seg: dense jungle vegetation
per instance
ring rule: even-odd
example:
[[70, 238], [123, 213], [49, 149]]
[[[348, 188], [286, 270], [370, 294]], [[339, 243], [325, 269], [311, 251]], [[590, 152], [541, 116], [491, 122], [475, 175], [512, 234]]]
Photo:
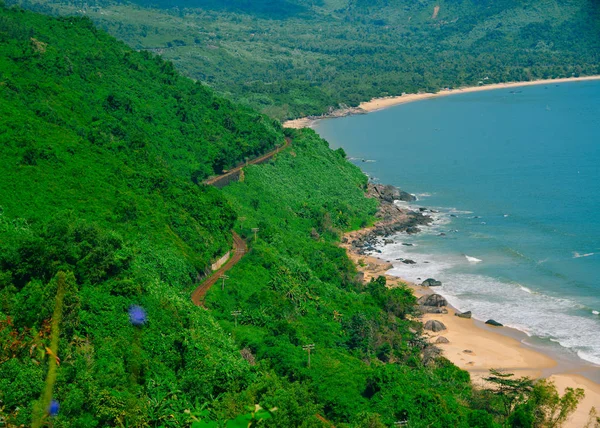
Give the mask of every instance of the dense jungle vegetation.
[[[412, 319], [415, 298], [406, 287], [387, 288], [384, 277], [365, 285], [356, 280], [356, 270], [338, 244], [341, 232], [372, 223], [377, 204], [364, 196], [366, 177], [310, 130], [288, 133], [294, 144], [270, 164], [248, 167], [241, 181], [221, 191], [201, 184], [200, 180], [280, 143], [285, 134], [276, 121], [216, 96], [212, 90], [178, 75], [171, 64], [147, 52], [136, 52], [94, 27], [89, 18], [53, 18], [5, 6], [0, 0], [0, 298], [0, 422], [4, 427], [39, 426], [70, 427], [143, 426], [246, 427], [252, 424], [284, 428], [330, 426], [324, 417], [339, 427], [384, 427], [400, 422], [411, 427], [551, 426], [556, 409], [569, 408], [578, 398], [575, 390], [560, 398], [550, 384], [494, 377], [501, 390], [474, 390], [468, 375], [437, 354], [420, 335], [420, 324]], [[189, 294], [209, 264], [230, 248], [233, 227], [249, 239], [252, 251], [231, 271], [224, 290], [213, 288], [207, 297], [207, 311], [192, 304]], [[314, 343], [309, 368], [303, 346]]]
[[134, 0], [130, 2], [107, 0], [9, 0], [27, 7], [57, 14], [75, 14], [89, 16], [100, 26], [135, 49], [155, 52], [172, 61], [185, 75], [206, 83], [228, 97], [279, 119], [283, 119], [323, 113], [342, 104], [355, 105], [374, 97], [489, 83], [600, 74], [600, 4], [594, 0], [419, 0], [254, 0], [250, 1], [236, 0]]

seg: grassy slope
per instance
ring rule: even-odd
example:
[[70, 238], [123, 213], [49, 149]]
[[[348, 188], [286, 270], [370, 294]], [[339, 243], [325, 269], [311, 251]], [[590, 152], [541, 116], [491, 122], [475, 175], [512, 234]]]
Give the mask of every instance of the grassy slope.
[[[585, 0], [559, 2], [550, 0], [504, 1], [439, 1], [403, 2], [330, 0], [321, 2], [295, 1], [301, 12], [267, 14], [261, 4], [229, 2], [229, 8], [216, 7], [215, 2], [198, 2], [201, 8], [194, 8], [187, 2], [162, 2], [162, 6], [179, 5], [180, 9], [148, 9], [102, 1], [93, 2], [83, 12], [112, 34], [138, 49], [150, 49], [171, 60], [188, 76], [206, 82], [230, 97], [254, 107], [274, 117], [283, 118], [321, 113], [342, 103], [355, 105], [372, 97], [476, 84], [487, 76], [490, 82], [536, 79], [598, 73], [600, 45], [596, 36], [600, 25], [600, 10], [596, 2]], [[68, 2], [56, 0], [42, 4], [59, 14], [83, 13]], [[441, 6], [437, 19], [431, 19], [435, 4]]]

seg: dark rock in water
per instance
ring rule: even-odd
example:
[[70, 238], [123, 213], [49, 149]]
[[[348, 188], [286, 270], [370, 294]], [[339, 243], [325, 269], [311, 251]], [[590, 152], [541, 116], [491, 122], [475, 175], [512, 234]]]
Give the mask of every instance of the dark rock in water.
[[415, 234], [419, 232], [420, 230], [420, 229], [414, 226], [410, 226], [406, 228], [406, 233], [409, 234]]
[[454, 214], [450, 214], [450, 217], [458, 217]]
[[439, 213], [439, 211], [431, 209], [429, 211], [432, 213]]
[[391, 239], [385, 239], [384, 241], [384, 245], [392, 244], [395, 242]]
[[435, 343], [438, 344], [442, 344], [449, 343], [449, 340], [445, 337], [442, 336], [438, 337]]
[[426, 287], [441, 286], [442, 286], [442, 282], [440, 281], [438, 281], [432, 278], [429, 278], [424, 281], [423, 281], [421, 285]]
[[423, 263], [426, 263], [427, 264], [431, 262], [427, 261], [423, 261]]
[[438, 236], [445, 236], [447, 235], [443, 232], [442, 232], [437, 235]]
[[470, 311], [465, 311], [467, 312], [459, 313], [455, 313], [455, 316], [462, 318], [470, 319], [472, 316], [472, 312]]
[[424, 328], [425, 330], [429, 330], [435, 332], [446, 330], [446, 326], [442, 323], [440, 321], [434, 320], [430, 320], [425, 323]]
[[485, 322], [485, 324], [486, 324], [494, 326], [502, 327], [504, 325], [492, 319], [490, 319]]
[[380, 198], [385, 201], [392, 203], [396, 200], [399, 200], [409, 202], [415, 201], [417, 197], [390, 185], [375, 185], [374, 187]]
[[404, 259], [403, 261], [402, 259], [402, 263], [407, 264], [416, 264], [416, 262], [412, 260], [408, 259]]
[[420, 307], [419, 305], [419, 311], [423, 314], [429, 313], [434, 314], [447, 314], [448, 310], [444, 307], [440, 307], [428, 306], [421, 305]]
[[418, 305], [427, 306], [438, 307], [447, 306], [447, 302], [445, 298], [438, 294], [432, 294], [428, 295], [424, 295], [417, 300]]
[[427, 208], [423, 207], [419, 207], [419, 211], [422, 212], [428, 211], [427, 210]]
[[413, 246], [413, 244], [411, 243], [402, 243], [403, 246]]

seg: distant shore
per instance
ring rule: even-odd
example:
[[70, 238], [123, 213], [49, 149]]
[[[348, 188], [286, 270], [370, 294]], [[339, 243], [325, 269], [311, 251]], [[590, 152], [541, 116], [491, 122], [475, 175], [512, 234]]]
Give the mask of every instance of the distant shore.
[[[440, 333], [426, 332], [425, 336], [433, 343], [441, 335], [450, 341], [444, 344], [436, 344], [442, 351], [443, 355], [459, 367], [469, 372], [475, 385], [480, 385], [492, 368], [514, 373], [516, 377], [525, 376], [533, 378], [549, 378], [554, 381], [558, 391], [562, 395], [567, 387], [585, 389], [585, 398], [565, 425], [567, 427], [584, 427], [588, 421], [590, 409], [594, 406], [600, 413], [600, 385], [584, 376], [592, 372], [596, 373], [598, 369], [589, 364], [564, 361], [556, 355], [549, 354], [522, 343], [526, 334], [507, 327], [491, 327], [478, 320], [461, 318], [454, 316], [455, 310], [448, 306], [448, 314], [424, 314], [420, 320], [424, 323], [431, 319], [440, 321], [448, 328]], [[382, 275], [386, 277], [388, 286], [392, 287], [406, 284], [411, 288], [417, 297], [435, 292], [436, 287], [423, 287], [385, 273], [392, 267], [390, 262], [365, 254], [363, 249], [357, 248], [355, 242], [363, 242], [369, 238], [382, 223], [388, 227], [391, 221], [400, 222], [409, 218], [410, 213], [405, 210], [394, 214], [394, 218], [390, 219], [390, 202], [380, 202], [384, 208], [378, 215], [382, 220], [374, 226], [345, 234], [342, 245], [361, 274], [364, 282]], [[374, 192], [368, 192], [372, 197]]]
[[309, 127], [313, 127], [318, 120], [340, 117], [358, 114], [365, 114], [398, 105], [422, 100], [435, 98], [458, 94], [485, 91], [499, 89], [522, 87], [536, 85], [555, 84], [582, 81], [600, 80], [600, 76], [586, 76], [580, 77], [535, 80], [533, 81], [501, 83], [483, 85], [453, 89], [442, 90], [436, 93], [428, 93], [406, 94], [398, 96], [375, 98], [369, 101], [363, 102], [357, 107], [351, 107], [335, 110], [330, 113], [319, 116], [311, 116], [287, 121], [283, 123], [284, 127], [297, 129]]

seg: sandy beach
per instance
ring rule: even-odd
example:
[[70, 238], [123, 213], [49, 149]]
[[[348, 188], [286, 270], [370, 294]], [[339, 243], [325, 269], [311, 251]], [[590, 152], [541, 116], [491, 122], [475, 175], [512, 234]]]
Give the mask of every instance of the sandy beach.
[[478, 86], [455, 89], [442, 90], [436, 93], [428, 93], [406, 94], [398, 96], [379, 98], [375, 98], [369, 101], [363, 102], [356, 108], [351, 109], [347, 111], [339, 110], [332, 114], [321, 117], [313, 117], [301, 118], [287, 121], [283, 123], [284, 127], [297, 129], [308, 127], [313, 127], [316, 122], [321, 119], [340, 117], [358, 113], [368, 113], [398, 105], [422, 100], [435, 98], [464, 93], [468, 93], [500, 89], [521, 87], [537, 85], [546, 85], [581, 81], [600, 80], [600, 76], [586, 76], [584, 77], [579, 77], [539, 80], [523, 82], [514, 82], [491, 84], [485, 84]]
[[[442, 350], [443, 355], [459, 367], [469, 372], [475, 386], [484, 384], [483, 378], [487, 376], [491, 368], [508, 371], [518, 377], [523, 376], [534, 378], [549, 378], [554, 382], [561, 395], [567, 387], [585, 389], [585, 398], [564, 426], [576, 428], [585, 427], [589, 420], [589, 413], [593, 405], [600, 412], [600, 385], [581, 375], [587, 371], [593, 371], [596, 375], [600, 369], [587, 365], [582, 361], [580, 365], [566, 364], [559, 359], [523, 344], [521, 339], [526, 337], [524, 333], [505, 327], [491, 327], [478, 320], [461, 318], [454, 316], [454, 308], [448, 307], [448, 314], [425, 314], [422, 318], [422, 323], [432, 319], [441, 321], [447, 329], [439, 333], [427, 332], [427, 336], [433, 343], [440, 336], [446, 337], [449, 343], [437, 345]], [[424, 287], [404, 281], [400, 278], [385, 274], [391, 267], [390, 263], [372, 256], [358, 254], [352, 247], [351, 242], [358, 237], [368, 233], [373, 228], [369, 228], [346, 234], [343, 246], [359, 271], [364, 275], [364, 282], [381, 275], [386, 275], [388, 286], [393, 287], [404, 283], [411, 288], [417, 297], [435, 292], [435, 288]]]

